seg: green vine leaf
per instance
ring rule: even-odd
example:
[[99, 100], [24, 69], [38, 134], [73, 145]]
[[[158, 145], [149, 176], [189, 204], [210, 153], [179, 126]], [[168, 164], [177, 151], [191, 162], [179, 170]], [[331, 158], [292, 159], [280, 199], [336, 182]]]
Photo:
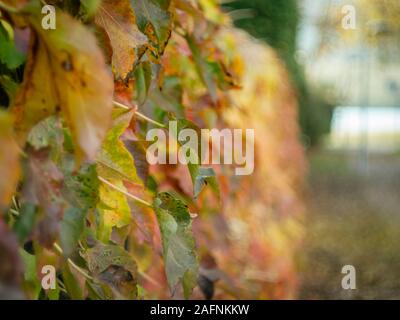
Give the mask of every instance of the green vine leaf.
[[[193, 185], [194, 195], [195, 200], [199, 196], [205, 186], [209, 185], [215, 193], [219, 196], [219, 187], [214, 170], [208, 167], [203, 167], [199, 164], [201, 163], [200, 150], [195, 150], [191, 149], [193, 153], [197, 156], [197, 163], [188, 163], [188, 167], [192, 181]], [[170, 116], [171, 119], [177, 121], [177, 131], [178, 135], [182, 130], [187, 129], [191, 129], [196, 131], [199, 137], [201, 137], [201, 130], [197, 125], [190, 121], [186, 119], [175, 119], [174, 117]], [[179, 142], [181, 146], [184, 145], [184, 142]]]
[[79, 240], [84, 229], [85, 221], [85, 212], [79, 209], [71, 207], [67, 209], [61, 222], [60, 234], [60, 238], [61, 244], [65, 257], [70, 257], [75, 251], [77, 247]]
[[174, 198], [170, 193], [160, 193], [154, 201], [154, 205], [162, 238], [164, 262], [166, 274], [170, 288], [173, 292], [179, 282], [181, 282], [185, 297], [188, 298], [193, 289], [196, 285], [198, 269], [198, 263], [195, 251], [195, 242], [193, 237], [191, 225], [192, 221], [188, 208], [183, 202]]
[[135, 11], [137, 21], [139, 28], [148, 38], [150, 42], [150, 48], [157, 59], [159, 59], [163, 52], [168, 42], [171, 33], [172, 15], [169, 10], [171, 0], [130, 0]]
[[[16, 49], [14, 42], [11, 36], [7, 31], [5, 27], [6, 23], [5, 21], [0, 19], [0, 42], [2, 47], [0, 51], [0, 63], [4, 64], [8, 69], [13, 70], [17, 68], [25, 62], [25, 56]], [[12, 27], [8, 25], [9, 29]]]
[[89, 271], [94, 275], [96, 283], [105, 284], [110, 288], [116, 298], [135, 299], [137, 296], [137, 267], [136, 263], [127, 251], [120, 247], [115, 245], [105, 245], [101, 243], [97, 243], [94, 247], [88, 249], [82, 253], [82, 256], [86, 261]]

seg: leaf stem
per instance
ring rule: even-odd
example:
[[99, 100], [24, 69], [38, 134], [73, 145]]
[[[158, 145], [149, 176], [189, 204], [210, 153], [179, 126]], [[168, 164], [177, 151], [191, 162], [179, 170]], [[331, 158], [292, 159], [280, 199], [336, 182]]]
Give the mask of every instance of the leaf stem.
[[162, 287], [162, 285], [157, 281], [150, 276], [146, 274], [142, 271], [139, 269], [137, 270], [139, 275], [146, 280], [159, 287]]
[[148, 202], [135, 196], [124, 190], [113, 184], [104, 178], [100, 176], [99, 175], [99, 180], [106, 184], [110, 187], [120, 192], [126, 196], [148, 207], [152, 208], [154, 206]]
[[1, 2], [0, 3], [0, 9], [3, 9], [9, 12], [13, 13], [17, 13], [18, 11], [17, 9], [13, 7], [8, 5]]
[[[92, 280], [93, 280], [93, 277], [92, 277], [88, 274], [81, 268], [74, 263], [69, 257], [67, 260], [69, 264], [86, 278]], [[61, 247], [56, 243], [53, 244], [53, 245], [57, 252], [62, 255], [63, 253], [63, 251]]]
[[[159, 127], [164, 128], [165, 128], [165, 125], [150, 118], [146, 116], [138, 111], [134, 111], [137, 116], [142, 119]], [[127, 110], [132, 110], [132, 108], [116, 101], [113, 101], [113, 104], [117, 107]]]

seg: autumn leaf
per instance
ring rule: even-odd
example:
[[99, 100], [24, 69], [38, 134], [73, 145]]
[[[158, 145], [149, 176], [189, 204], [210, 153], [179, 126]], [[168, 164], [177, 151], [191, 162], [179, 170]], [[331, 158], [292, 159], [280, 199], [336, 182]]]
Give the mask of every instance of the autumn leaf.
[[20, 176], [19, 153], [18, 147], [13, 137], [12, 128], [12, 119], [10, 115], [4, 111], [0, 111], [0, 144], [3, 150], [0, 154], [0, 173], [1, 177], [0, 182], [0, 210], [8, 206], [14, 193]]
[[136, 16], [139, 28], [149, 39], [153, 48], [153, 52], [158, 60], [161, 55], [162, 55], [170, 37], [171, 33], [172, 15], [169, 10], [171, 0], [130, 0], [135, 11]]
[[132, 71], [136, 58], [135, 50], [147, 42], [146, 36], [140, 32], [136, 24], [136, 19], [129, 0], [116, 1], [110, 0], [103, 0], [95, 16], [95, 23], [106, 32], [110, 40], [113, 52], [112, 57], [112, 64], [117, 78], [125, 79], [128, 73]]
[[[128, 225], [131, 221], [131, 210], [127, 201], [126, 196], [119, 191], [115, 190], [105, 183], [101, 183], [99, 190], [99, 203], [97, 208], [99, 213], [99, 217], [98, 238], [102, 241], [106, 243], [110, 240], [111, 232], [114, 227], [121, 228]], [[123, 183], [117, 179], [109, 181], [119, 188], [123, 190], [125, 189]]]
[[215, 173], [213, 169], [209, 167], [202, 167], [194, 165], [190, 165], [189, 168], [190, 173], [193, 181], [194, 181], [194, 198], [196, 199], [200, 194], [203, 189], [206, 185], [210, 185], [210, 186], [215, 193], [219, 196], [219, 188]]
[[36, 150], [28, 150], [29, 160], [26, 166], [26, 172], [27, 182], [23, 185], [22, 196], [23, 203], [29, 203], [39, 207], [41, 215], [36, 227], [36, 233], [41, 244], [47, 248], [51, 248], [58, 235], [60, 222], [63, 217], [65, 208], [65, 203], [62, 198], [61, 192], [64, 178], [62, 173], [51, 159], [49, 148]]
[[129, 126], [133, 115], [133, 111], [119, 110], [115, 110], [113, 113], [113, 127], [108, 132], [101, 149], [97, 156], [97, 169], [100, 176], [107, 179], [119, 179], [129, 181], [135, 183], [142, 184], [142, 183], [137, 174], [133, 157], [120, 139], [120, 137]]
[[[285, 70], [269, 49], [247, 40], [230, 25], [229, 19], [214, 0], [0, 0], [0, 105], [10, 111], [0, 111], [0, 142], [4, 150], [0, 155], [0, 211], [5, 214], [0, 219], [0, 298], [57, 299], [127, 299], [166, 298], [172, 292], [172, 298], [189, 297], [196, 286], [193, 298], [211, 298], [286, 297], [294, 294], [292, 275], [293, 235], [289, 242], [285, 230], [296, 235], [301, 233], [292, 217], [304, 209], [299, 190], [304, 173], [304, 161], [296, 123], [296, 101]], [[256, 128], [261, 138], [255, 142], [263, 150], [257, 174], [247, 177], [234, 177], [230, 168], [202, 167], [199, 148], [186, 141], [178, 141], [178, 147], [167, 146], [168, 151], [186, 151], [199, 162], [186, 164], [149, 165], [146, 158], [148, 130], [167, 122], [168, 118], [178, 123], [178, 135], [185, 129], [195, 130], [200, 136], [200, 128], [221, 127]], [[44, 265], [55, 266], [57, 278], [55, 290], [42, 290], [40, 275]], [[42, 8], [47, 3], [56, 9], [56, 29], [44, 30]], [[226, 90], [238, 88], [233, 75], [242, 75], [243, 88], [238, 96]], [[276, 274], [279, 281], [261, 281], [265, 274]], [[210, 253], [211, 263], [208, 258], [198, 264], [197, 251], [202, 255]], [[218, 202], [219, 191], [217, 175], [223, 192], [224, 202]], [[206, 185], [216, 193], [208, 193], [198, 199]], [[19, 161], [23, 164], [24, 174], [19, 181]], [[268, 68], [245, 68], [247, 63]], [[226, 280], [235, 277], [234, 284]]]
[[78, 171], [74, 171], [74, 163], [64, 160], [65, 164], [63, 168], [64, 178], [63, 197], [73, 206], [86, 212], [95, 208], [98, 202], [98, 198], [100, 181], [97, 176], [96, 165], [94, 164], [85, 164]]
[[[19, 52], [16, 48], [13, 40], [8, 32], [4, 26], [6, 23], [5, 21], [0, 19], [0, 42], [2, 47], [0, 51], [0, 63], [4, 64], [7, 68], [11, 70], [15, 69], [20, 66], [24, 62], [25, 58], [23, 54]], [[8, 25], [9, 29], [12, 27]]]
[[[52, 73], [48, 66], [49, 58], [47, 50], [43, 41], [35, 35], [32, 35], [29, 54], [27, 59], [27, 63], [24, 74], [24, 81], [19, 91], [16, 96], [12, 111], [15, 117], [15, 128], [18, 139], [22, 146], [31, 128], [47, 117], [55, 113], [58, 103], [57, 93], [53, 85]], [[46, 83], [50, 85], [42, 85]]]
[[186, 298], [189, 296], [197, 281], [198, 263], [195, 251], [195, 242], [193, 236], [191, 227], [192, 221], [188, 208], [185, 204], [168, 193], [160, 193], [157, 197], [154, 202], [155, 209], [162, 238], [164, 262], [166, 274], [170, 288], [173, 292], [180, 281]]
[[89, 270], [94, 276], [96, 281], [102, 283], [106, 284], [113, 290], [116, 295], [116, 298], [135, 299], [137, 296], [137, 267], [136, 263], [127, 251], [122, 248], [115, 245], [106, 245], [98, 242], [94, 247], [89, 249], [82, 253], [82, 256], [86, 261]]
[[75, 150], [79, 164], [84, 159], [93, 160], [110, 125], [113, 94], [113, 83], [111, 74], [107, 70], [104, 59], [93, 34], [80, 23], [61, 11], [57, 11], [57, 28], [53, 30], [44, 30], [41, 26], [41, 16], [36, 9], [32, 9], [28, 18], [37, 33], [37, 39], [33, 38], [24, 77], [24, 82], [16, 99], [14, 110], [16, 117], [16, 129], [19, 133], [20, 141], [24, 140], [30, 128], [45, 117], [53, 114], [60, 108], [72, 134], [75, 145]]

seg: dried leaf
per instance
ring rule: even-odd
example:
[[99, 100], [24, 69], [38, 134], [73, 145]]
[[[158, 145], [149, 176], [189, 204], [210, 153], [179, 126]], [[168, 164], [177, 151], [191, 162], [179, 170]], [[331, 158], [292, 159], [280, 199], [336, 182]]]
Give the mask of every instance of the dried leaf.
[[135, 50], [147, 42], [146, 36], [140, 32], [136, 24], [136, 19], [129, 0], [116, 1], [110, 0], [103, 0], [96, 14], [95, 19], [96, 24], [102, 28], [107, 34], [110, 40], [113, 52], [112, 58], [112, 62], [117, 78], [125, 79], [128, 73], [132, 71], [136, 58]]
[[62, 199], [61, 192], [63, 184], [63, 175], [50, 158], [50, 153], [49, 149], [41, 149], [37, 151], [29, 150], [29, 160], [27, 165], [26, 182], [23, 187], [23, 202], [37, 205], [42, 213], [42, 217], [38, 223], [36, 232], [41, 244], [47, 248], [51, 248], [58, 234], [59, 228], [59, 224], [64, 214], [65, 204]]
[[9, 114], [3, 111], [0, 111], [0, 145], [4, 151], [0, 152], [0, 173], [1, 177], [0, 182], [0, 210], [8, 206], [14, 193], [20, 176], [19, 155], [19, 150], [12, 133], [12, 120]]

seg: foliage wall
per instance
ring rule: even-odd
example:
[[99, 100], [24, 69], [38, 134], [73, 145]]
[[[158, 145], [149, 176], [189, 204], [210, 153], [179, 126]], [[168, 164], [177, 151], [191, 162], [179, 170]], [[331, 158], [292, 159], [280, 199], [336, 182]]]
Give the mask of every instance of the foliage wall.
[[[0, 296], [4, 298], [57, 299], [240, 298], [291, 298], [296, 292], [294, 254], [301, 236], [300, 218], [303, 210], [301, 194], [305, 163], [298, 135], [296, 98], [284, 67], [272, 50], [232, 28], [229, 20], [212, 0], [136, 0], [110, 1], [83, 0], [47, 1], [56, 6], [57, 29], [44, 30], [41, 25], [43, 3], [36, 0], [0, 0], [0, 83], [1, 87], [0, 138], [2, 149], [0, 156], [0, 211]], [[255, 128], [255, 174], [245, 177], [235, 176], [231, 166], [167, 165], [149, 165], [145, 156], [149, 143], [145, 139], [148, 129], [159, 127], [165, 130], [169, 120], [177, 120], [179, 131], [188, 128]], [[43, 266], [56, 266], [57, 274], [56, 289], [42, 290]]]
[[276, 49], [284, 61], [290, 73], [291, 79], [296, 90], [299, 102], [299, 119], [303, 135], [303, 140], [306, 145], [316, 146], [321, 142], [321, 138], [330, 131], [330, 125], [332, 114], [333, 102], [324, 97], [323, 93], [318, 92], [321, 88], [317, 91], [307, 83], [303, 66], [299, 62], [296, 57], [298, 37], [298, 33], [301, 19], [300, 0], [239, 0], [226, 3], [226, 9], [234, 17], [234, 25], [245, 30], [258, 39], [264, 41], [269, 45]]

